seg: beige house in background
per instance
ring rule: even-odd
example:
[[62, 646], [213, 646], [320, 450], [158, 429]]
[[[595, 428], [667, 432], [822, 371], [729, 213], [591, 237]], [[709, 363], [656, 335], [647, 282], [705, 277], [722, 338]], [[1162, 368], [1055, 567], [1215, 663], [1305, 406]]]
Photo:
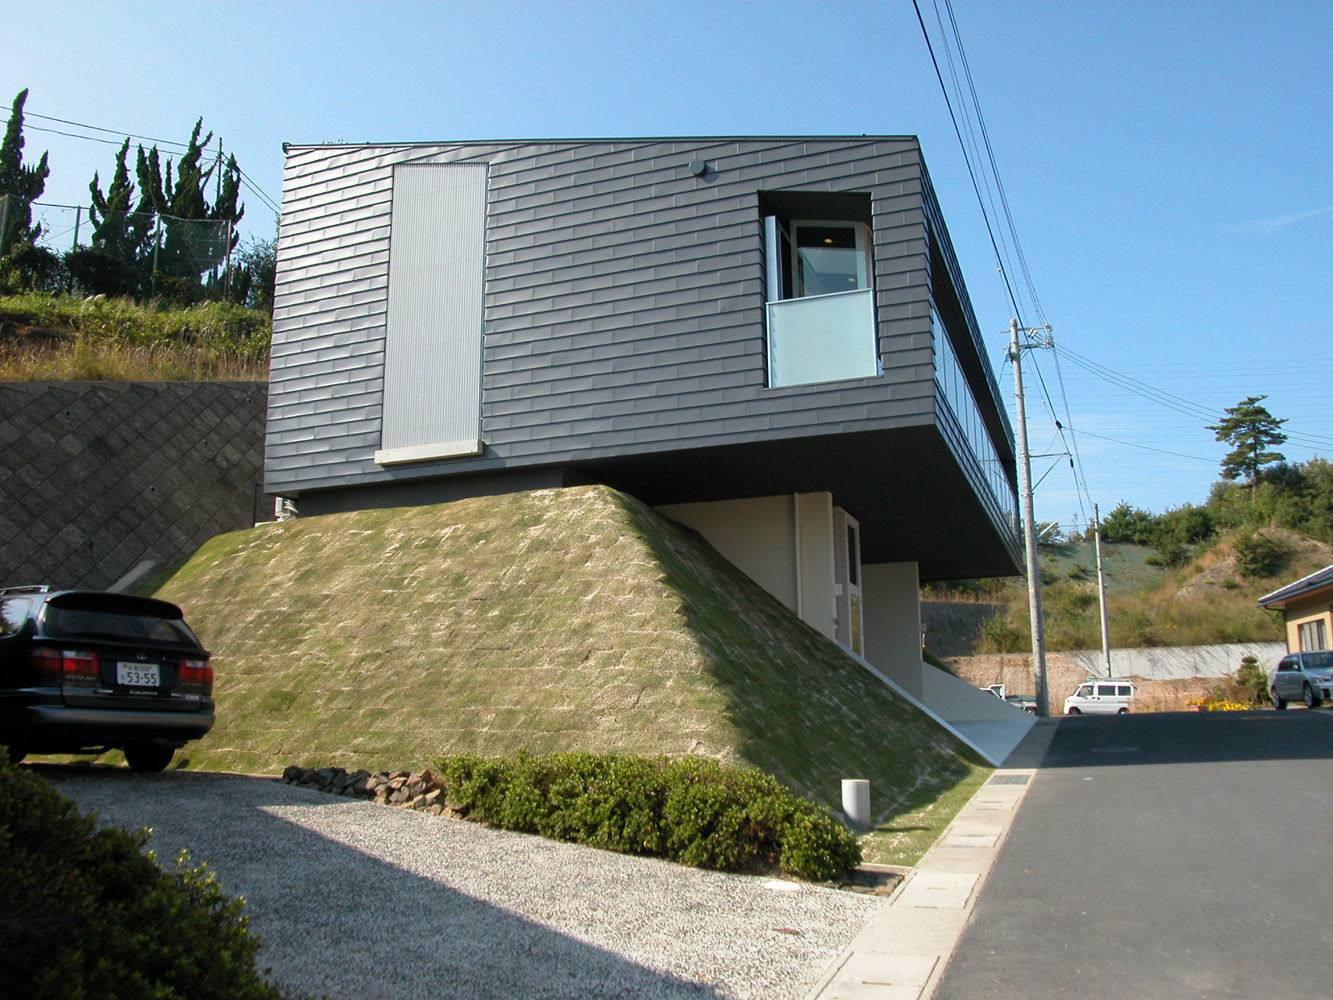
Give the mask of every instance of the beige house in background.
[[1283, 612], [1288, 649], [1293, 652], [1329, 649], [1329, 639], [1333, 632], [1333, 566], [1329, 566], [1281, 588], [1259, 599], [1260, 606]]

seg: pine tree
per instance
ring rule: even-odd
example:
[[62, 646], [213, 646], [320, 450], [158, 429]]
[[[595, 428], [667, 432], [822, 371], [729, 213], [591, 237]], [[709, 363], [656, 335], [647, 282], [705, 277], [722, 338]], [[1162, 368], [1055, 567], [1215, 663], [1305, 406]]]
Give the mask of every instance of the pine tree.
[[1261, 472], [1266, 466], [1285, 461], [1285, 457], [1282, 453], [1266, 449], [1284, 443], [1288, 437], [1280, 431], [1281, 425], [1287, 422], [1286, 418], [1276, 420], [1262, 404], [1267, 395], [1248, 397], [1236, 405], [1225, 410], [1225, 418], [1217, 425], [1211, 425], [1206, 428], [1215, 432], [1216, 440], [1231, 445], [1233, 450], [1222, 459], [1221, 468], [1223, 478], [1232, 481], [1243, 478], [1249, 483], [1253, 497]]
[[0, 235], [0, 254], [5, 253], [16, 242], [34, 243], [41, 234], [41, 226], [32, 226], [31, 205], [43, 193], [45, 181], [49, 174], [47, 154], [44, 152], [36, 166], [25, 166], [22, 161], [24, 139], [22, 134], [23, 120], [23, 107], [29, 91], [26, 87], [16, 96], [3, 140], [0, 144], [0, 200], [0, 215], [5, 221], [4, 228]]

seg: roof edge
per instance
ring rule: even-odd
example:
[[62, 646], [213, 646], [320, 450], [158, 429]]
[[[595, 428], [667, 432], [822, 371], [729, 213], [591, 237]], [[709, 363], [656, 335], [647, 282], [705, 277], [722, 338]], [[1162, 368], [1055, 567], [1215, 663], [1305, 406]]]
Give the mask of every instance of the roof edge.
[[920, 144], [920, 136], [915, 134], [884, 135], [863, 133], [858, 135], [845, 134], [841, 135], [698, 135], [563, 137], [521, 137], [478, 139], [447, 139], [395, 141], [386, 140], [308, 142], [282, 142], [283, 151], [308, 149], [343, 148], [448, 146], [544, 143], [651, 143], [676, 141], [695, 142], [762, 141], [911, 141]]
[[1325, 585], [1333, 585], [1333, 564], [1305, 576], [1294, 582], [1286, 585], [1258, 599], [1257, 604], [1264, 607], [1278, 603]]

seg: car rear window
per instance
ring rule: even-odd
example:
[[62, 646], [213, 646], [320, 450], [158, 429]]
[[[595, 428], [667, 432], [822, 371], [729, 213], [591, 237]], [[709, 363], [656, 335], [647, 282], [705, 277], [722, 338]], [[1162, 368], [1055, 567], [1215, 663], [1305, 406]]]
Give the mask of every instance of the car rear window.
[[31, 600], [24, 598], [8, 598], [0, 601], [0, 637], [12, 635], [21, 630], [26, 622], [31, 605]]
[[45, 620], [45, 631], [49, 636], [67, 638], [102, 638], [197, 646], [197, 641], [183, 621], [158, 618], [150, 616], [57, 607], [49, 607]]

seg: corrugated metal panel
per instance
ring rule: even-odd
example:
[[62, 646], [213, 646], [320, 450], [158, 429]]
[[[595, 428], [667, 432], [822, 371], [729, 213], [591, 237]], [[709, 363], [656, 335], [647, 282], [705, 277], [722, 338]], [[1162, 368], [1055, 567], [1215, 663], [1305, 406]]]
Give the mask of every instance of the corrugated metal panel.
[[[400, 164], [394, 167], [382, 443], [383, 452], [478, 440], [480, 433], [481, 352], [487, 164], [456, 163], [452, 164]], [[391, 461], [395, 456], [381, 454], [378, 460]], [[460, 453], [471, 454], [477, 450], [470, 446]]]

